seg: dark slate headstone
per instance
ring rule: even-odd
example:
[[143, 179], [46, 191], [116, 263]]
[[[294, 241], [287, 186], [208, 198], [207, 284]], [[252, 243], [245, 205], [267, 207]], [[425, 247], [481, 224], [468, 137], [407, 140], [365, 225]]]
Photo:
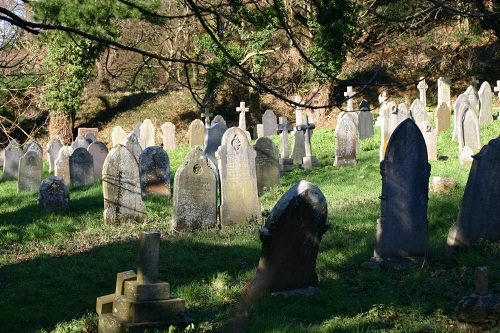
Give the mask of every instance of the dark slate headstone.
[[318, 250], [322, 237], [329, 227], [327, 202], [322, 192], [314, 185], [305, 181], [300, 181], [282, 196], [271, 212], [264, 226], [260, 231], [260, 236], [262, 243], [262, 250], [256, 277], [252, 283], [252, 287], [257, 291], [268, 290], [272, 292], [279, 292], [318, 286], [318, 278], [315, 270]]
[[38, 199], [40, 208], [44, 210], [51, 211], [64, 211], [69, 209], [69, 198], [70, 192], [68, 186], [64, 182], [62, 178], [56, 176], [52, 176], [47, 178], [42, 181], [39, 187], [39, 194]]
[[75, 150], [78, 148], [82, 148], [87, 149], [89, 145], [89, 143], [84, 136], [78, 135], [80, 136], [77, 136], [71, 146]]
[[139, 168], [142, 194], [145, 196], [150, 195], [155, 195], [169, 197], [171, 196], [170, 189], [170, 163], [168, 154], [162, 147], [156, 146], [149, 146], [142, 151], [139, 160]]
[[42, 179], [42, 159], [36, 150], [29, 150], [19, 159], [18, 176], [18, 186], [17, 188], [18, 192], [27, 191], [35, 191], [39, 189], [40, 183]]
[[102, 170], [104, 162], [109, 152], [107, 147], [104, 143], [97, 141], [91, 143], [87, 149], [90, 154], [92, 155], [93, 159], [94, 176], [94, 180], [102, 179]]
[[410, 119], [405, 119], [394, 131], [389, 141], [385, 154], [385, 158], [380, 164], [382, 179], [381, 216], [378, 220], [374, 254], [375, 259], [418, 257], [424, 257], [427, 250], [428, 238], [427, 211], [428, 197], [428, 186], [430, 170], [425, 142], [419, 127]]
[[43, 150], [41, 146], [35, 141], [31, 141], [24, 147], [24, 151], [25, 153], [28, 151], [34, 151], [39, 155], [42, 160], [43, 158]]
[[23, 155], [24, 153], [19, 144], [15, 139], [10, 142], [4, 150], [4, 158], [2, 179], [5, 180], [13, 179], [17, 179], [18, 175], [19, 160]]
[[204, 152], [207, 157], [217, 166], [217, 160], [215, 154], [221, 143], [222, 138], [227, 129], [226, 123], [216, 123], [205, 130], [204, 145]]
[[86, 148], [81, 147], [75, 149], [69, 157], [69, 166], [71, 185], [76, 187], [79, 186], [91, 185], [94, 181], [94, 172], [93, 159], [92, 155], [88, 152]]
[[262, 117], [263, 132], [263, 136], [266, 137], [277, 134], [278, 126], [277, 127], [278, 123], [277, 117], [273, 111], [274, 110], [267, 109], [269, 110], [266, 110]]
[[59, 153], [59, 151], [64, 145], [62, 141], [59, 137], [60, 136], [53, 136], [51, 138], [47, 144], [47, 151], [49, 166], [49, 172], [55, 172], [55, 161], [58, 157]]
[[272, 140], [266, 137], [261, 137], [256, 142], [254, 146], [256, 153], [255, 164], [256, 168], [257, 186], [259, 195], [265, 192], [265, 190], [280, 184], [280, 176], [279, 153], [278, 147], [274, 143]]
[[374, 133], [373, 116], [370, 110], [370, 107], [367, 101], [363, 98], [359, 106], [360, 111], [358, 117], [358, 125], [359, 139], [361, 140], [373, 137]]
[[451, 248], [464, 248], [478, 243], [482, 240], [495, 242], [500, 240], [500, 195], [500, 184], [498, 174], [500, 171], [500, 137], [492, 140], [481, 149], [479, 153], [473, 156], [473, 160], [468, 179], [464, 192], [457, 220], [450, 230], [448, 235], [447, 246]]
[[180, 166], [175, 175], [174, 181], [173, 198], [173, 215], [172, 224], [174, 229], [179, 231], [184, 230], [206, 229], [215, 227], [217, 223], [217, 181], [215, 173], [200, 146], [196, 146], [193, 150], [189, 152], [185, 159], [184, 164]]

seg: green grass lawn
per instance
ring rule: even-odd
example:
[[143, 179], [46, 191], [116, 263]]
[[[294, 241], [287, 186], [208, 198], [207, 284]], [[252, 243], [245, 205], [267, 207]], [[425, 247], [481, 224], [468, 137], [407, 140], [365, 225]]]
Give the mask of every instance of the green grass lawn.
[[[380, 133], [377, 127], [374, 138], [362, 142], [356, 166], [333, 167], [334, 145], [333, 129], [316, 129], [313, 136], [313, 152], [323, 166], [308, 171], [295, 170], [281, 177], [281, 186], [272, 189], [260, 197], [263, 208], [268, 211], [289, 188], [302, 179], [312, 182], [321, 189], [328, 201], [330, 229], [323, 237], [317, 262], [320, 293], [310, 297], [276, 297], [266, 294], [252, 304], [247, 316], [240, 316], [247, 286], [256, 272], [261, 248], [258, 230], [265, 222], [221, 230], [215, 229], [182, 234], [170, 230], [172, 200], [147, 197], [148, 220], [142, 224], [104, 225], [102, 216], [103, 210], [102, 183], [97, 182], [91, 186], [71, 189], [69, 213], [45, 213], [37, 206], [37, 193], [17, 193], [16, 181], [0, 181], [0, 332], [96, 332], [98, 319], [95, 310], [96, 297], [114, 292], [116, 273], [137, 268], [138, 234], [141, 230], [159, 230], [162, 234], [160, 261], [160, 279], [171, 284], [172, 293], [186, 301], [189, 316], [198, 322], [194, 331], [219, 331], [237, 318], [241, 318], [240, 326], [244, 332], [457, 332], [462, 330], [454, 318], [454, 309], [461, 298], [473, 293], [473, 273], [476, 266], [489, 266], [490, 290], [500, 295], [500, 243], [488, 243], [450, 254], [445, 253], [446, 238], [449, 229], [456, 219], [470, 167], [460, 165], [458, 159], [458, 142], [451, 142], [451, 129], [438, 135], [438, 155], [449, 158], [431, 162], [431, 176], [452, 177], [457, 183], [456, 189], [440, 194], [430, 193], [428, 215], [430, 236], [426, 267], [368, 269], [361, 264], [373, 255], [375, 228], [380, 212], [381, 177], [379, 167], [379, 150]], [[170, 153], [172, 178], [189, 150], [181, 146]], [[500, 120], [482, 127], [482, 144], [500, 135]], [[492, 324], [476, 327], [476, 331], [491, 328]], [[45, 166], [44, 177], [49, 175]]]

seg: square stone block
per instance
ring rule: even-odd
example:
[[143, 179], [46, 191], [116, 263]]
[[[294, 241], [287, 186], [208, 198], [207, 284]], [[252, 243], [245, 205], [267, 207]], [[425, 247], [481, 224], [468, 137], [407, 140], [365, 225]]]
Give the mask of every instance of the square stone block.
[[116, 286], [115, 294], [118, 295], [123, 295], [124, 293], [124, 283], [128, 281], [134, 281], [138, 278], [136, 274], [133, 270], [129, 270], [131, 271], [128, 271], [117, 273]]
[[170, 288], [169, 283], [164, 282], [160, 282], [151, 284], [146, 284], [140, 283], [136, 281], [125, 281], [124, 295], [133, 300], [134, 301], [145, 301], [162, 300], [166, 300], [170, 299]]
[[112, 315], [107, 314], [99, 317], [98, 332], [101, 333], [142, 333], [148, 330], [168, 330], [170, 326], [174, 326], [182, 330], [194, 321], [189, 319], [183, 318], [179, 320], [164, 321], [160, 322], [136, 323], [129, 323], [121, 320]]
[[112, 313], [113, 306], [113, 302], [116, 295], [117, 294], [111, 294], [103, 296], [97, 298], [96, 301], [96, 312], [100, 315], [105, 314]]
[[124, 296], [118, 296], [114, 298], [113, 309], [113, 313], [118, 319], [132, 323], [141, 323], [161, 321], [179, 320], [184, 317], [185, 307], [185, 300], [178, 298], [173, 298], [166, 300], [161, 300], [140, 302], [134, 301]]

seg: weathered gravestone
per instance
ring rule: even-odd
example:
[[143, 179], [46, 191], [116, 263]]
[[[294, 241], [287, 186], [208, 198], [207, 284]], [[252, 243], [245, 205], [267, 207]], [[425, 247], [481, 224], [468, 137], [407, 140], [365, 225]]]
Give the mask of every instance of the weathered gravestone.
[[464, 107], [468, 108], [472, 108], [469, 103], [469, 101], [467, 95], [463, 94], [462, 94], [457, 97], [457, 99], [454, 104], [453, 111], [454, 111], [453, 124], [454, 126], [452, 136], [452, 140], [458, 140], [459, 116], [460, 111], [465, 109], [464, 108]]
[[94, 163], [92, 155], [84, 148], [80, 147], [80, 148], [75, 149], [69, 157], [69, 163], [70, 179], [71, 185], [76, 187], [80, 186], [91, 185], [94, 181]]
[[102, 179], [102, 171], [104, 162], [109, 152], [107, 147], [104, 143], [97, 141], [91, 143], [87, 149], [87, 151], [91, 154], [93, 158], [94, 180]]
[[124, 145], [118, 145], [110, 151], [103, 165], [103, 182], [104, 212], [103, 214], [105, 223], [111, 223], [131, 221], [143, 222], [146, 218], [146, 208], [142, 199], [139, 170], [137, 162], [135, 158], [129, 150]]
[[[397, 107], [397, 113], [398, 121], [397, 123], [398, 125], [406, 119], [410, 117], [410, 112], [408, 109], [407, 105], [404, 103], [400, 103]], [[393, 126], [393, 131], [397, 126], [397, 124], [394, 128]]]
[[481, 86], [478, 93], [479, 95], [480, 106], [479, 121], [479, 125], [483, 125], [491, 123], [493, 120], [492, 111], [492, 107], [493, 95], [491, 87], [489, 83], [485, 81]]
[[277, 117], [273, 111], [274, 110], [267, 109], [269, 110], [266, 110], [262, 117], [263, 132], [263, 136], [267, 137], [272, 135], [276, 135], [278, 130]]
[[216, 115], [211, 122], [210, 126], [211, 125], [212, 126], [217, 123], [224, 123], [222, 124], [226, 125], [226, 123], [223, 117], [224, 116], [218, 115]]
[[[420, 80], [418, 84], [417, 83], [417, 87], [419, 91], [419, 99], [425, 107], [427, 105], [426, 100], [426, 90], [428, 89], [428, 85], [426, 83], [424, 78], [420, 76]], [[416, 121], [417, 125], [421, 123]]]
[[323, 235], [329, 227], [327, 216], [328, 211], [326, 199], [321, 191], [311, 183], [304, 181], [300, 181], [283, 195], [274, 207], [266, 221], [265, 225], [260, 231], [260, 236], [262, 243], [262, 251], [256, 276], [252, 283], [252, 288], [256, 291], [268, 290], [272, 292], [278, 292], [302, 289], [310, 287], [318, 287], [318, 278], [316, 272], [316, 263], [319, 246]]
[[116, 333], [152, 331], [158, 329], [167, 330], [172, 326], [186, 327], [190, 322], [184, 318], [185, 308], [185, 301], [170, 294], [170, 284], [158, 279], [159, 271], [160, 233], [155, 231], [142, 232], [139, 235], [139, 250], [137, 275], [132, 271], [117, 273], [116, 293], [96, 298], [96, 309], [99, 314], [98, 333]]
[[478, 97], [476, 88], [474, 88], [471, 84], [466, 90], [464, 93], [467, 97], [470, 105], [471, 105], [473, 111], [476, 112], [479, 108], [479, 97]]
[[94, 142], [97, 142], [97, 139], [93, 132], [87, 132], [89, 133], [85, 134], [85, 138], [86, 140], [89, 144], [89, 145]]
[[221, 226], [224, 227], [251, 222], [260, 221], [261, 217], [261, 207], [258, 196], [255, 161], [256, 154], [254, 149], [248, 144], [248, 140], [245, 133], [240, 128], [232, 127], [225, 132], [221, 141], [221, 145], [216, 152], [216, 156], [218, 163], [218, 170], [220, 175], [221, 197], [220, 216]]
[[111, 134], [112, 144], [113, 147], [116, 147], [118, 145], [126, 145], [126, 141], [127, 135], [126, 133], [121, 126], [115, 126]]
[[451, 111], [446, 102], [442, 102], [436, 110], [435, 118], [436, 120], [436, 129], [438, 133], [446, 130], [450, 128]]
[[73, 152], [73, 149], [69, 146], [64, 146], [59, 150], [59, 154], [58, 157], [55, 161], [55, 176], [57, 176], [61, 178], [68, 185], [72, 184], [71, 183], [70, 172], [69, 162], [69, 158]]
[[429, 121], [423, 121], [419, 126], [424, 138], [427, 149], [427, 152], [428, 160], [437, 160], [437, 130], [432, 128], [432, 127]]
[[359, 105], [360, 111], [358, 117], [358, 125], [359, 139], [362, 140], [373, 137], [374, 133], [373, 116], [370, 110], [370, 107], [367, 100], [363, 99]]
[[126, 145], [125, 143], [126, 148], [130, 151], [135, 158], [138, 164], [139, 161], [140, 155], [141, 154], [143, 150], [139, 142], [139, 140], [135, 133], [135, 132], [132, 131], [127, 135], [126, 140]]
[[382, 122], [381, 123], [381, 132], [380, 157], [381, 162], [385, 157], [385, 153], [388, 142], [393, 131], [391, 124], [391, 117], [392, 111], [395, 107], [397, 110], [397, 106], [395, 102], [391, 101], [391, 102], [386, 103], [385, 107], [379, 110], [384, 113], [381, 118]]
[[430, 172], [425, 141], [419, 128], [411, 119], [407, 119], [396, 128], [389, 141], [384, 159], [380, 164], [382, 178], [381, 217], [378, 219], [373, 262], [378, 263], [382, 261], [395, 262], [414, 257], [424, 257], [427, 251], [428, 237], [427, 215], [428, 193], [428, 185]]
[[339, 166], [357, 163], [356, 159], [356, 155], [357, 135], [356, 126], [350, 117], [344, 116], [337, 125], [335, 133], [335, 138], [336, 142], [335, 147], [335, 159], [333, 165], [335, 166]]
[[279, 162], [280, 166], [280, 173], [287, 172], [295, 168], [294, 162], [292, 158], [289, 158], [288, 133], [293, 129], [292, 125], [287, 123], [287, 117], [279, 117], [279, 121], [278, 130], [280, 133], [280, 158]]
[[30, 141], [24, 148], [24, 153], [28, 152], [29, 151], [34, 151], [39, 155], [40, 159], [43, 159], [43, 150], [41, 146], [35, 141]]
[[20, 147], [19, 143], [15, 139], [10, 142], [4, 150], [4, 158], [2, 179], [5, 180], [13, 179], [17, 179], [18, 175], [19, 160], [23, 156], [24, 152]]
[[465, 146], [470, 147], [473, 151], [477, 151], [481, 148], [480, 135], [480, 131], [478, 118], [475, 112], [468, 107], [467, 105], [463, 105], [461, 109], [458, 110], [459, 119], [458, 120], [458, 132], [459, 151]]
[[82, 148], [87, 149], [89, 145], [89, 143], [84, 136], [78, 135], [80, 136], [77, 136], [71, 146], [72, 146], [73, 150], [75, 150], [78, 148]]
[[67, 185], [62, 178], [56, 176], [52, 176], [43, 180], [39, 186], [39, 194], [38, 198], [40, 209], [48, 211], [65, 211], [69, 209], [69, 197], [70, 193], [69, 189]]
[[216, 123], [209, 128], [205, 130], [204, 145], [204, 153], [212, 162], [217, 168], [217, 160], [215, 155], [217, 150], [221, 146], [222, 138], [224, 134], [227, 130], [227, 126], [223, 123]]
[[171, 196], [170, 189], [170, 162], [168, 154], [160, 146], [151, 146], [144, 149], [140, 155], [139, 164], [139, 168], [142, 194], [145, 196], [150, 195], [155, 195], [169, 197]]
[[500, 240], [500, 205], [498, 205], [500, 198], [500, 184], [498, 180], [498, 174], [500, 171], [500, 138], [495, 138], [483, 147], [479, 153], [473, 156], [473, 160], [468, 179], [464, 192], [463, 197], [456, 222], [451, 228], [448, 235], [447, 246], [450, 248], [465, 248], [483, 241], [491, 241], [495, 242]]
[[198, 146], [189, 152], [185, 159], [184, 164], [180, 166], [176, 172], [174, 180], [173, 199], [173, 212], [172, 223], [173, 229], [180, 231], [185, 230], [205, 229], [215, 227], [217, 223], [217, 178], [207, 158], [200, 147]]
[[52, 136], [47, 144], [47, 151], [49, 166], [49, 172], [55, 172], [55, 161], [59, 155], [59, 151], [64, 145], [62, 141], [59, 137], [60, 136]]
[[176, 149], [176, 142], [175, 131], [176, 127], [173, 123], [169, 122], [164, 123], [160, 126], [162, 133], [163, 149], [167, 151], [170, 151]]
[[156, 129], [154, 125], [150, 119], [145, 119], [140, 126], [140, 134], [139, 141], [142, 148], [145, 149], [151, 146], [155, 146], [156, 133]]
[[40, 155], [34, 150], [29, 150], [19, 159], [18, 174], [17, 192], [28, 191], [34, 191], [38, 190], [42, 179], [42, 159]]
[[205, 127], [202, 121], [198, 119], [194, 119], [189, 126], [189, 145], [192, 149], [193, 148], [197, 146], [203, 146], [205, 138]]
[[141, 130], [140, 132], [140, 128], [142, 124], [142, 122], [139, 122], [134, 125], [133, 131], [139, 141]]
[[451, 97], [450, 99], [451, 91], [451, 81], [449, 78], [443, 77], [439, 77], [438, 82], [437, 106], [441, 106], [443, 102], [444, 103], [448, 106], [448, 109], [451, 109]]
[[423, 121], [427, 121], [427, 111], [425, 106], [420, 99], [415, 99], [412, 104], [410, 108], [411, 115], [417, 126], [419, 126]]
[[[305, 140], [304, 131], [299, 130], [295, 130], [292, 135], [293, 135], [292, 150], [290, 157], [293, 161], [293, 163], [299, 164], [302, 163], [302, 158], [306, 155], [305, 150]], [[297, 125], [298, 127], [302, 123], [302, 119], [299, 125]]]
[[274, 143], [272, 140], [266, 137], [261, 137], [255, 142], [254, 148], [256, 153], [255, 164], [256, 170], [257, 186], [259, 195], [265, 192], [265, 190], [280, 184], [280, 176], [279, 153], [278, 147]]

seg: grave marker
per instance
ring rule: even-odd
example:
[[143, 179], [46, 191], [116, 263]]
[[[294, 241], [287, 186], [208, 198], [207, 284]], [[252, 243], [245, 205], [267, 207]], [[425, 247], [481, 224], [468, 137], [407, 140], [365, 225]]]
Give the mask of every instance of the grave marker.
[[102, 171], [104, 162], [109, 152], [108, 149], [104, 143], [98, 141], [94, 141], [96, 142], [91, 143], [87, 149], [87, 150], [92, 156], [93, 160], [94, 180], [102, 179]]
[[176, 131], [176, 127], [173, 123], [169, 122], [166, 122], [161, 125], [163, 147], [164, 150], [169, 151], [176, 149], [176, 135], [175, 137]]
[[205, 130], [204, 145], [204, 152], [207, 157], [211, 160], [213, 164], [217, 167], [216, 150], [220, 147], [222, 138], [228, 127], [223, 123], [216, 123], [209, 128]]
[[[419, 91], [419, 99], [424, 106], [424, 110], [426, 107], [426, 90], [428, 89], [428, 85], [427, 85], [424, 77], [420, 77], [420, 80], [418, 84], [417, 83], [417, 87]], [[416, 121], [417, 125], [418, 124], [421, 123]]]
[[224, 123], [222, 124], [226, 125], [226, 123], [224, 119], [221, 115], [216, 115], [213, 119], [211, 123], [211, 127], [212, 126], [217, 123]]
[[356, 152], [357, 138], [356, 127], [354, 123], [350, 117], [345, 116], [341, 118], [339, 125], [337, 125], [335, 135], [336, 142], [335, 147], [335, 159], [333, 165], [335, 166], [339, 166], [357, 163], [356, 158]]
[[203, 146], [205, 137], [205, 127], [202, 121], [198, 119], [195, 119], [190, 123], [189, 128], [189, 145], [192, 149], [193, 148], [197, 146]]
[[139, 167], [141, 186], [143, 196], [152, 195], [163, 196], [167, 198], [171, 196], [170, 189], [170, 163], [168, 154], [160, 146], [149, 146], [142, 151], [139, 161]]
[[210, 117], [214, 115], [213, 114], [212, 112], [211, 114], [208, 108], [204, 108], [204, 112], [201, 113], [201, 117], [204, 118], [205, 118], [205, 128], [207, 128], [211, 126], [210, 121]]
[[69, 158], [73, 152], [73, 148], [70, 146], [64, 146], [59, 150], [59, 154], [58, 157], [55, 161], [55, 176], [57, 176], [61, 178], [68, 185], [72, 184], [71, 183], [70, 171], [69, 162]]
[[445, 103], [451, 111], [451, 88], [450, 90], [451, 85], [451, 81], [449, 78], [445, 77], [439, 77], [438, 82], [438, 92], [437, 103], [439, 107], [443, 103]]
[[118, 145], [126, 145], [126, 141], [127, 135], [126, 133], [121, 126], [115, 126], [111, 134], [112, 144], [113, 147], [116, 147]]
[[428, 120], [426, 107], [425, 106], [420, 99], [415, 99], [412, 104], [410, 108], [411, 115], [413, 119], [417, 125], [418, 126], [424, 121]]
[[279, 153], [278, 147], [274, 144], [272, 140], [266, 137], [260, 137], [255, 143], [254, 147], [256, 154], [255, 162], [258, 193], [260, 196], [264, 191], [280, 184], [280, 176]]
[[436, 130], [439, 132], [445, 131], [450, 128], [451, 111], [446, 102], [442, 102], [436, 110], [436, 117], [435, 115], [436, 123]]
[[239, 123], [238, 128], [239, 128], [244, 131], [246, 135], [248, 140], [252, 139], [251, 138], [249, 132], [247, 131], [246, 120], [246, 113], [249, 112], [249, 108], [245, 106], [245, 102], [240, 102], [240, 106], [236, 108], [236, 111], [239, 112]]
[[312, 131], [315, 127], [315, 123], [309, 123], [307, 114], [303, 116], [302, 124], [296, 127], [296, 131], [300, 131], [304, 133], [305, 155], [302, 159], [302, 165], [301, 165], [303, 169], [310, 169], [320, 166], [316, 158], [312, 153], [311, 141]]
[[94, 142], [97, 142], [97, 139], [93, 132], [87, 132], [89, 133], [85, 134], [85, 138], [86, 140], [89, 144], [89, 145]]
[[42, 179], [42, 159], [38, 152], [34, 150], [29, 150], [19, 159], [18, 174], [17, 192], [30, 191], [34, 191], [38, 190]]
[[139, 140], [135, 133], [135, 132], [132, 131], [127, 135], [126, 140], [125, 146], [132, 154], [135, 158], [138, 164], [140, 156], [143, 150], [139, 142]]
[[85, 137], [80, 135], [78, 136], [77, 136], [71, 146], [72, 146], [73, 150], [75, 150], [78, 148], [82, 148], [87, 149], [89, 145], [89, 144], [85, 138]]
[[280, 158], [279, 162], [280, 166], [280, 172], [282, 173], [287, 172], [295, 168], [294, 162], [292, 158], [289, 158], [288, 135], [289, 132], [293, 129], [292, 125], [287, 123], [287, 117], [279, 117], [278, 131], [280, 134]]
[[458, 110], [459, 123], [458, 132], [459, 152], [465, 146], [469, 147], [474, 151], [481, 149], [480, 132], [479, 123], [478, 118], [476, 114], [473, 110], [469, 109], [468, 105], [463, 105], [461, 109]]
[[53, 173], [54, 171], [55, 173], [55, 161], [59, 155], [59, 151], [64, 145], [62, 141], [59, 136], [52, 136], [46, 146], [47, 150], [48, 159], [49, 165], [49, 172]]
[[277, 117], [273, 111], [274, 110], [267, 109], [263, 115], [262, 120], [263, 132], [263, 136], [266, 137], [277, 134], [278, 127], [277, 122]]
[[360, 102], [359, 108], [360, 110], [358, 118], [358, 125], [359, 139], [361, 140], [373, 137], [374, 133], [373, 120], [373, 116], [370, 110], [370, 107], [367, 101], [364, 99]]
[[75, 149], [69, 157], [70, 184], [75, 187], [83, 186], [92, 184], [94, 181], [94, 164], [92, 155], [83, 147], [80, 147]]
[[464, 93], [467, 97], [471, 106], [473, 111], [476, 112], [479, 108], [479, 101], [477, 93], [477, 91], [471, 84]]
[[348, 85], [346, 93], [345, 91], [344, 94], [344, 95], [347, 99], [347, 107], [346, 111], [349, 112], [350, 112], [354, 111], [353, 104], [353, 96], [357, 93], [353, 91], [353, 87]]
[[156, 129], [154, 125], [150, 119], [145, 119], [141, 125], [140, 126], [140, 134], [139, 141], [142, 148], [145, 149], [151, 146], [155, 146], [156, 133]]
[[9, 143], [3, 152], [4, 154], [4, 158], [2, 180], [17, 179], [18, 175], [19, 162], [20, 158], [24, 155], [24, 151], [20, 147], [19, 143], [14, 139], [9, 142]]
[[43, 150], [41, 146], [35, 141], [30, 141], [24, 148], [24, 153], [28, 152], [29, 151], [35, 151], [39, 156], [41, 160], [43, 157]]
[[43, 180], [39, 186], [39, 194], [38, 199], [39, 205], [42, 210], [49, 211], [65, 211], [69, 210], [69, 197], [70, 193], [69, 189], [67, 185], [62, 178], [56, 176], [52, 176]]
[[493, 96], [490, 84], [485, 81], [481, 86], [478, 93], [479, 95], [480, 106], [479, 121], [479, 126], [491, 123], [493, 121], [492, 110], [492, 106]]
[[427, 153], [428, 159], [429, 161], [433, 161], [437, 160], [437, 130], [432, 128], [432, 127], [429, 121], [423, 121], [420, 125], [419, 127], [422, 132], [425, 142], [427, 149]]

